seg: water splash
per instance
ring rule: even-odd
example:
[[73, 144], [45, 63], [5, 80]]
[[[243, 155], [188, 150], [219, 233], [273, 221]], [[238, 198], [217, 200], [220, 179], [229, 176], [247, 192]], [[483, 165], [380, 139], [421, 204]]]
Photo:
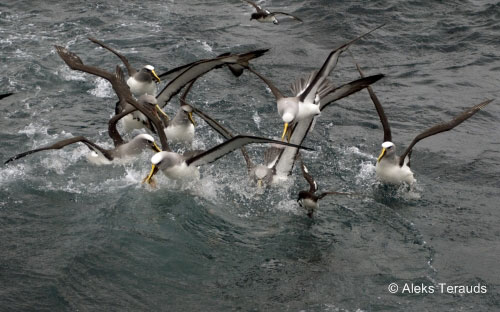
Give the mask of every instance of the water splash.
[[94, 89], [89, 90], [88, 93], [100, 98], [109, 98], [114, 97], [114, 92], [110, 83], [106, 80], [102, 78], [98, 78], [94, 81], [96, 81], [96, 85]]

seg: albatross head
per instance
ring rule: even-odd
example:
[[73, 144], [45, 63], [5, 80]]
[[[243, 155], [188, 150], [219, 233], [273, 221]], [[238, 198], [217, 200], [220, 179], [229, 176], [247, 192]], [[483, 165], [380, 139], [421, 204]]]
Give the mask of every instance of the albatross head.
[[387, 158], [393, 157], [395, 155], [396, 149], [395, 144], [389, 141], [387, 141], [382, 144], [382, 150], [380, 154], [377, 159], [377, 162], [380, 162], [382, 158], [386, 157]]
[[295, 119], [298, 113], [299, 107], [299, 102], [298, 98], [294, 97], [287, 97], [277, 100], [278, 111], [284, 123], [284, 128], [281, 140], [283, 140], [287, 132], [288, 127], [291, 122]]
[[156, 73], [153, 66], [151, 65], [145, 65], [143, 68], [143, 70], [147, 71], [157, 82], [160, 82], [160, 79]]

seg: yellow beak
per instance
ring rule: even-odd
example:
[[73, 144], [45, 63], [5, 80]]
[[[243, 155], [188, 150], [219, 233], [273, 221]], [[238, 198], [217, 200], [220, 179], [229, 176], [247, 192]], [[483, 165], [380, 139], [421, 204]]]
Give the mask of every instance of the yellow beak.
[[263, 183], [262, 179], [258, 179], [257, 182], [257, 184], [258, 188], [262, 188], [263, 184]]
[[158, 170], [158, 168], [153, 164], [150, 172], [147, 177], [143, 179], [142, 183], [144, 183], [153, 184], [154, 182], [153, 177], [156, 173]]
[[381, 162], [380, 161], [383, 157], [385, 154], [386, 150], [387, 149], [383, 148], [380, 154], [377, 159], [377, 162]]
[[283, 141], [287, 131], [288, 127], [288, 123], [285, 123], [284, 128], [283, 135], [282, 133], [281, 141]]
[[188, 117], [192, 124], [195, 125], [196, 125], [194, 120], [192, 112], [188, 112]]
[[156, 152], [161, 152], [162, 151], [160, 147], [159, 149], [159, 147], [154, 141], [153, 143], [153, 150], [158, 151]]
[[154, 77], [157, 81], [158, 82], [160, 82], [160, 79], [154, 70], [151, 71]]
[[156, 104], [156, 108], [159, 112], [165, 116], [168, 121], [169, 119], [168, 115], [164, 112], [163, 111], [158, 104]]

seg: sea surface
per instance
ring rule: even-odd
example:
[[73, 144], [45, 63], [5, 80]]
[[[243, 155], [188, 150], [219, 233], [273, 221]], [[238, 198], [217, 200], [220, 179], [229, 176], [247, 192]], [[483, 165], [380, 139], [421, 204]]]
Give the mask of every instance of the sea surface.
[[[151, 63], [159, 73], [183, 64], [229, 52], [240, 53], [267, 47], [271, 50], [251, 64], [287, 94], [291, 82], [319, 68], [331, 50], [382, 23], [386, 25], [353, 45], [350, 51], [367, 75], [382, 73], [387, 76], [373, 86], [390, 120], [394, 139], [401, 153], [416, 135], [434, 124], [449, 120], [467, 108], [490, 98], [496, 101], [453, 130], [419, 142], [413, 150], [412, 166], [418, 184], [412, 188], [383, 186], [375, 179], [375, 164], [384, 135], [374, 107], [365, 89], [325, 109], [304, 144], [316, 150], [302, 155], [321, 191], [355, 192], [353, 196], [325, 196], [315, 217], [310, 220], [296, 202], [298, 192], [309, 187], [297, 167], [286, 183], [260, 190], [249, 180], [239, 151], [200, 168], [201, 180], [190, 183], [176, 183], [159, 174], [156, 190], [140, 183], [149, 171], [151, 152], [145, 152], [129, 165], [94, 166], [87, 161], [88, 148], [78, 144], [59, 150], [40, 152], [0, 167], [0, 311], [500, 311], [500, 3], [486, 0], [426, 1], [376, 0], [372, 1], [278, 0], [257, 2], [268, 9], [292, 13], [304, 20], [303, 24], [283, 17], [279, 26], [249, 21], [253, 8], [243, 1], [4, 1], [0, 5], [0, 93], [16, 93], [0, 101], [0, 160], [72, 136], [83, 135], [106, 147], [113, 147], [107, 132], [107, 121], [113, 115], [116, 96], [107, 81], [69, 69], [55, 52], [54, 45], [61, 45], [78, 54], [85, 63], [111, 71], [121, 63], [117, 57], [86, 39], [92, 35], [123, 53], [137, 69]], [[277, 138], [283, 129], [272, 94], [258, 78], [247, 72], [237, 79], [224, 67], [199, 78], [187, 100], [235, 132]], [[351, 55], [344, 53], [329, 80], [340, 85], [358, 78]], [[193, 148], [206, 149], [224, 141], [198, 117]], [[486, 292], [472, 295], [440, 289], [444, 286], [485, 286]], [[261, 161], [265, 145], [248, 148], [256, 163]], [[175, 97], [165, 109], [170, 115], [176, 112], [179, 101]], [[395, 294], [388, 291], [391, 283], [399, 287]]]

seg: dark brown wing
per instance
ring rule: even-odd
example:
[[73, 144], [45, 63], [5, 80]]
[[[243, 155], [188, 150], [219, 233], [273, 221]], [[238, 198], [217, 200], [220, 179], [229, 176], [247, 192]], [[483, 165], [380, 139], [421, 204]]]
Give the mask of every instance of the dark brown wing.
[[60, 149], [68, 145], [79, 142], [83, 143], [88, 146], [91, 150], [102, 153], [110, 162], [113, 158], [109, 151], [105, 150], [89, 140], [82, 136], [65, 139], [57, 142], [49, 146], [44, 147], [32, 150], [18, 154], [8, 159], [4, 164], [6, 164], [12, 161], [26, 156], [37, 152], [54, 149]]
[[246, 68], [251, 72], [256, 75], [262, 80], [263, 80], [270, 89], [277, 100], [278, 100], [284, 97], [279, 89], [275, 87], [273, 83], [269, 80], [254, 70], [250, 67]]
[[[392, 142], [392, 137], [389, 123], [387, 117], [381, 104], [378, 98], [374, 92], [371, 86], [368, 86], [367, 89], [371, 99], [374, 104], [380, 120], [382, 124], [384, 133], [384, 142], [388, 141]], [[361, 78], [365, 77], [358, 63], [355, 60], [355, 64], [359, 73]]]
[[250, 60], [261, 56], [269, 50], [267, 49], [261, 49], [240, 54], [227, 54], [211, 59], [202, 60], [192, 63], [187, 67], [174, 73], [175, 75], [156, 96], [159, 106], [163, 108], [168, 103], [170, 99], [178, 93], [183, 87], [194, 79], [199, 77], [212, 70], [230, 64], [237, 64], [246, 68]]
[[130, 77], [134, 75], [134, 74], [138, 72], [131, 66], [126, 57], [110, 47], [106, 45], [100, 41], [94, 38], [90, 37], [88, 39], [93, 42], [99, 45], [103, 48], [108, 50], [120, 58], [123, 63], [127, 69], [128, 73], [128, 74]]
[[313, 193], [314, 194], [317, 190], [317, 184], [314, 179], [309, 173], [308, 170], [304, 164], [300, 153], [298, 153], [296, 157], [300, 159], [301, 166], [301, 170], [304, 177], [309, 184], [310, 186], [309, 192]]
[[459, 115], [453, 119], [451, 121], [436, 125], [428, 129], [416, 136], [408, 147], [405, 151], [400, 157], [400, 161], [399, 165], [400, 167], [404, 165], [404, 161], [406, 157], [411, 151], [414, 145], [423, 139], [436, 134], [450, 130], [457, 126], [472, 116], [491, 102], [494, 100], [487, 100], [470, 108], [466, 110]]
[[196, 156], [186, 160], [186, 164], [198, 166], [212, 162], [235, 150], [240, 148], [245, 145], [249, 144], [260, 143], [273, 143], [281, 145], [291, 146], [304, 149], [311, 150], [310, 148], [275, 140], [259, 137], [254, 136], [238, 135]]
[[81, 59], [74, 53], [61, 46], [55, 46], [58, 53], [67, 65], [72, 69], [96, 75], [109, 81], [118, 97], [121, 105], [124, 109], [127, 103], [135, 107], [149, 119], [153, 124], [159, 136], [162, 145], [162, 149], [166, 151], [170, 151], [165, 134], [163, 130], [164, 126], [162, 122], [158, 117], [155, 110], [139, 103], [134, 99], [127, 84], [125, 83], [123, 73], [118, 65], [116, 68], [115, 74], [110, 73], [96, 67], [84, 65]]
[[[198, 109], [194, 107], [191, 108], [193, 108], [193, 112], [195, 113], [205, 121], [210, 127], [221, 135], [226, 139], [229, 140], [235, 136], [228, 130], [226, 128], [216, 121], [211, 117]], [[240, 148], [246, 163], [247, 167], [249, 171], [255, 166], [251, 160], [249, 155], [244, 146]]]
[[136, 108], [132, 106], [127, 109], [122, 111], [118, 114], [114, 115], [108, 122], [108, 133], [109, 135], [112, 139], [115, 146], [116, 147], [125, 143], [127, 142], [122, 138], [117, 129], [117, 122], [125, 116], [137, 110]]
[[192, 87], [196, 81], [198, 79], [196, 78], [190, 82], [183, 93], [180, 99], [180, 104], [183, 105], [189, 105], [186, 101], [187, 94], [191, 91]]
[[320, 111], [322, 111], [328, 106], [336, 101], [355, 93], [383, 78], [384, 76], [382, 73], [377, 75], [370, 76], [358, 79], [345, 84], [339, 87], [335, 87], [332, 85], [322, 91], [322, 95], [320, 99]]
[[314, 102], [316, 95], [318, 89], [320, 88], [321, 84], [331, 72], [336, 65], [340, 54], [346, 50], [352, 44], [367, 35], [381, 27], [386, 24], [383, 24], [376, 27], [352, 40], [344, 44], [331, 52], [323, 64], [321, 68], [315, 76], [304, 91], [300, 94], [299, 98], [301, 102]]
[[55, 45], [55, 47], [58, 54], [63, 60], [71, 69], [80, 71], [92, 74], [100, 77], [105, 79], [109, 81], [113, 80], [114, 75], [113, 74], [96, 67], [85, 65], [79, 56], [63, 47]]

